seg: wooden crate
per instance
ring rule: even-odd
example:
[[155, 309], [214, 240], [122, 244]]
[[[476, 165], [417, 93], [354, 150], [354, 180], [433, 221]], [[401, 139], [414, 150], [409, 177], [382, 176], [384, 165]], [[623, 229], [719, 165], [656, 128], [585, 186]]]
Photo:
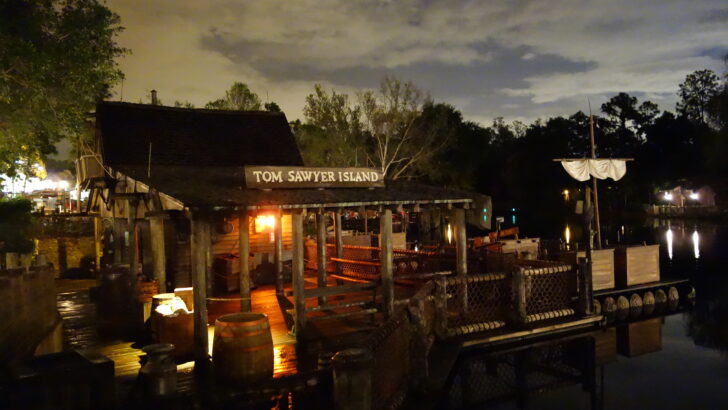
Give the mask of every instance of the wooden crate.
[[617, 345], [618, 353], [624, 356], [633, 357], [655, 352], [662, 350], [662, 318], [656, 318], [647, 320], [623, 325], [617, 328]]
[[516, 253], [520, 258], [529, 259], [537, 259], [539, 252], [540, 238], [526, 238], [522, 239], [507, 239], [498, 241], [502, 244], [502, 253]]
[[235, 291], [239, 289], [239, 265], [237, 256], [229, 254], [222, 254], [218, 255], [215, 255], [213, 262], [213, 270], [215, 287], [218, 292], [227, 293]]
[[[614, 254], [614, 249], [592, 250], [592, 274], [593, 290], [595, 291], [607, 289], [611, 289], [615, 287]], [[577, 252], [572, 251], [561, 253], [561, 261], [574, 265], [578, 264], [578, 259], [586, 256], [586, 251], [581, 251]]]
[[646, 246], [618, 247], [615, 251], [615, 281], [617, 286], [622, 288], [634, 285], [656, 282], [660, 280], [659, 256], [659, 245], [648, 245]]

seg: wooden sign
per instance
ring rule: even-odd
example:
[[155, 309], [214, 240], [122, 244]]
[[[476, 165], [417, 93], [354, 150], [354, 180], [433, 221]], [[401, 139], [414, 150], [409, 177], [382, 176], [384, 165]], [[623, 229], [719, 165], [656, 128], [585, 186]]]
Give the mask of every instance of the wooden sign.
[[383, 172], [374, 169], [366, 168], [330, 168], [308, 167], [264, 166], [245, 166], [245, 180], [247, 188], [271, 189], [282, 188], [357, 188], [384, 187]]

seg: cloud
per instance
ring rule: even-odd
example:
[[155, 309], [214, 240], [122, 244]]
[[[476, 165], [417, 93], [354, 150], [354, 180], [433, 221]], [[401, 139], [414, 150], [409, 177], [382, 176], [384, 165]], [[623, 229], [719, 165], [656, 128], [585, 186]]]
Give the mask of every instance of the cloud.
[[415, 81], [421, 88], [431, 91], [435, 99], [455, 102], [468, 118], [488, 120], [498, 116], [527, 119], [575, 112], [589, 96], [596, 107], [619, 90], [656, 98], [664, 109], [673, 109], [677, 86], [690, 71], [706, 68], [722, 71], [721, 53], [726, 51], [728, 11], [721, 0], [667, 0], [636, 3], [624, 0], [586, 2], [571, 0], [491, 2], [424, 0], [385, 1], [313, 0], [270, 0], [263, 2], [242, 2], [234, 0], [193, 0], [182, 2], [171, 0], [109, 0], [110, 8], [120, 14], [127, 29], [119, 41], [135, 53], [120, 61], [127, 76], [123, 94], [126, 100], [138, 100], [149, 89], [158, 88], [163, 101], [189, 100], [199, 105], [222, 95], [233, 81], [244, 81], [265, 98], [279, 102], [291, 119], [300, 117], [305, 95], [311, 92], [315, 81], [342, 91], [374, 87], [386, 73]]

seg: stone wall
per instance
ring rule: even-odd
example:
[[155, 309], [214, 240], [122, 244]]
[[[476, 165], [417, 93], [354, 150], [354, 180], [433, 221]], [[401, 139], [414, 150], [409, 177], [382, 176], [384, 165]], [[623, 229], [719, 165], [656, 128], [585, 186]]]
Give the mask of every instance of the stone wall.
[[88, 270], [92, 267], [95, 262], [95, 245], [93, 236], [84, 236], [82, 237], [42, 237], [37, 239], [36, 249], [39, 254], [44, 255], [48, 264], [50, 264], [56, 278], [60, 277], [75, 276], [73, 273], [84, 275], [88, 274]]

